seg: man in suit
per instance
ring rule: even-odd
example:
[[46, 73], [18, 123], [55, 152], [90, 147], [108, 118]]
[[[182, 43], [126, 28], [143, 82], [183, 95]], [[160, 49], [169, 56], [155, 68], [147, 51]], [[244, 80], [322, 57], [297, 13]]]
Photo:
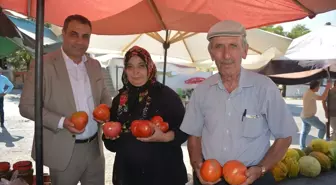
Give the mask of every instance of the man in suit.
[[[94, 108], [101, 103], [111, 105], [111, 97], [105, 85], [100, 63], [85, 55], [88, 47], [92, 28], [89, 20], [81, 15], [73, 15], [66, 18], [63, 27], [63, 44], [61, 49], [55, 52], [45, 55], [43, 62], [43, 151], [44, 165], [48, 166], [50, 170], [50, 174], [53, 185], [77, 185], [79, 181], [83, 185], [104, 185], [105, 163], [101, 138], [101, 131], [100, 124], [94, 121], [92, 114]], [[21, 115], [31, 120], [34, 120], [34, 63], [32, 63], [24, 85], [19, 106]], [[82, 130], [76, 130], [73, 124], [70, 120], [71, 114], [77, 111], [85, 111], [89, 116], [89, 120], [87, 126]], [[33, 142], [32, 156], [35, 160], [35, 142]]]

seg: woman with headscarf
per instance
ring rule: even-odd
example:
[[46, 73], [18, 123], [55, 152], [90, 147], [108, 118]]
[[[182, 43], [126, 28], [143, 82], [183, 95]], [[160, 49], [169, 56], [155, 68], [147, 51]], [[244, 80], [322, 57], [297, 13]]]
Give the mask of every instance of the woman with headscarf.
[[[160, 83], [156, 79], [156, 67], [151, 58], [150, 54], [144, 49], [135, 45], [125, 54], [124, 65], [124, 69], [122, 77], [123, 87], [113, 101], [111, 108], [111, 121], [116, 121], [122, 124], [123, 131], [118, 138], [111, 139], [103, 137], [104, 144], [108, 150], [116, 153], [113, 170], [113, 185], [184, 185], [187, 181], [187, 174], [183, 159], [181, 144], [185, 142], [188, 136], [183, 132], [179, 128], [183, 120], [185, 110], [181, 100], [177, 94], [170, 88]], [[164, 133], [156, 126], [153, 135], [148, 138], [135, 138], [130, 131], [130, 126], [133, 120], [149, 120], [154, 116], [161, 116], [165, 122], [169, 123], [169, 131]]]

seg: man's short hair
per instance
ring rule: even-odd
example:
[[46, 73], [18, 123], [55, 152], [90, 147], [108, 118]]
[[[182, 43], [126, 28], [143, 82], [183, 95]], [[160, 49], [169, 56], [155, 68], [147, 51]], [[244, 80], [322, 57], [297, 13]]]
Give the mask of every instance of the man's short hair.
[[83, 24], [89, 25], [90, 29], [92, 29], [92, 26], [90, 21], [85, 17], [81, 15], [75, 14], [76, 15], [71, 15], [66, 18], [63, 25], [63, 30], [66, 31], [70, 22], [73, 21], [77, 21]]
[[312, 90], [320, 86], [320, 81], [314, 80], [316, 81], [311, 81], [310, 84], [310, 89]]

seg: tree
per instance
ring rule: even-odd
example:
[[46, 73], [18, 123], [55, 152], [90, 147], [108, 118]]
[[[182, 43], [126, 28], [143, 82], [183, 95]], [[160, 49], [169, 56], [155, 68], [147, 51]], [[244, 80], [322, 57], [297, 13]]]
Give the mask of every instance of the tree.
[[32, 60], [32, 55], [28, 51], [24, 49], [21, 49], [15, 52], [7, 58], [7, 62], [13, 67], [15, 71], [25, 71], [29, 69], [29, 65], [31, 60]]
[[279, 35], [286, 36], [287, 34], [288, 33], [284, 31], [282, 26], [277, 26], [275, 27], [272, 25], [263, 27], [259, 28], [265, 31], [271, 32]]
[[287, 37], [294, 39], [306, 34], [310, 32], [311, 31], [307, 28], [306, 27], [306, 26], [302, 24], [299, 24], [295, 26], [290, 30], [292, 31], [287, 34]]
[[260, 29], [270, 32], [280, 35], [288, 37], [294, 39], [306, 34], [310, 32], [310, 31], [306, 26], [302, 24], [298, 24], [293, 27], [290, 32], [286, 32], [284, 31], [282, 26], [276, 26], [276, 27], [272, 25], [268, 26], [261, 27]]

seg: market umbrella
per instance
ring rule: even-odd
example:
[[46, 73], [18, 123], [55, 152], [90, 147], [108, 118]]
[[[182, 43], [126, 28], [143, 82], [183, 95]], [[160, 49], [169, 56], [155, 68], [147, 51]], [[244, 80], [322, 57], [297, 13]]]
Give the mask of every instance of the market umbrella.
[[[11, 15], [8, 15], [1, 11], [0, 14], [0, 58], [4, 58], [18, 50], [22, 48], [26, 49], [28, 51], [33, 55], [35, 51], [35, 29], [36, 25], [33, 21], [21, 18], [16, 17]], [[44, 28], [44, 44], [45, 42], [44, 49], [45, 53], [53, 51], [61, 47], [61, 42], [56, 35], [52, 33], [52, 31], [47, 28]]]
[[[188, 65], [192, 67], [196, 67], [200, 70], [208, 70], [213, 63], [210, 59], [210, 56], [206, 48], [207, 48], [209, 42], [206, 38], [206, 33], [191, 33], [185, 34], [185, 32], [173, 31], [168, 31], [168, 42], [170, 45], [168, 51], [162, 47], [166, 41], [164, 38], [165, 36], [165, 31], [158, 32], [129, 35], [121, 35], [117, 36], [113, 35], [91, 35], [90, 44], [88, 51], [90, 53], [96, 54], [111, 53], [118, 53], [123, 56], [128, 49], [135, 45], [141, 46], [154, 56], [163, 56], [164, 52], [167, 56], [164, 56], [165, 60], [162, 62], [167, 63], [167, 57], [173, 58], [177, 61], [189, 61]], [[292, 39], [258, 29], [249, 29], [247, 32], [247, 40], [249, 44], [248, 59], [243, 62], [250, 63], [255, 63], [262, 60], [269, 61], [275, 57], [283, 55], [286, 51], [292, 40]], [[162, 81], [165, 82], [165, 75]]]
[[[90, 41], [88, 52], [97, 53], [109, 53], [118, 52], [122, 55], [130, 48], [135, 45], [138, 45], [145, 48], [153, 55], [163, 56], [162, 55], [164, 51], [162, 46], [165, 41], [165, 31], [158, 32], [155, 32], [139, 34], [114, 36], [116, 35], [92, 35]], [[169, 50], [168, 48], [169, 57], [190, 61], [194, 63], [202, 62], [211, 58], [206, 48], [209, 42], [206, 38], [206, 33], [193, 33], [185, 34], [185, 32], [169, 31], [168, 43], [171, 43]], [[277, 48], [281, 55], [285, 54], [288, 47], [291, 43], [292, 39], [275, 34], [259, 29], [249, 29], [247, 32], [247, 40], [249, 44], [249, 48], [248, 55], [260, 55], [270, 48]]]
[[[36, 78], [35, 91], [35, 138], [37, 143], [36, 151], [37, 159], [36, 163], [37, 185], [43, 185], [43, 159], [42, 150], [43, 146], [42, 117], [42, 83], [43, 75], [42, 71], [43, 67], [43, 25], [44, 21], [61, 26], [66, 16], [73, 14], [83, 14], [93, 21], [112, 19], [117, 20], [113, 15], [120, 18], [114, 26], [116, 32], [127, 34], [133, 34], [147, 32], [153, 32], [163, 30], [167, 30], [165, 39], [167, 42], [168, 34], [168, 30], [174, 30], [190, 32], [199, 32], [208, 30], [211, 25], [219, 20], [229, 19], [236, 20], [243, 23], [248, 28], [257, 27], [268, 24], [273, 24], [303, 18], [307, 16], [313, 17], [315, 14], [325, 12], [336, 7], [335, 1], [331, 0], [322, 0], [318, 2], [309, 0], [295, 0], [291, 1], [285, 0], [254, 1], [248, 0], [231, 1], [216, 0], [212, 1], [196, 0], [126, 0], [122, 1], [116, 0], [93, 0], [89, 1], [75, 0], [70, 1], [66, 0], [22, 0], [18, 1], [8, 0], [1, 0], [0, 6], [26, 15], [36, 17], [37, 22], [36, 61], [36, 69], [35, 74]], [[113, 30], [113, 28], [107, 29], [106, 25], [112, 25], [102, 21], [94, 23], [93, 31], [97, 33], [102, 25], [104, 29]], [[163, 46], [165, 50], [165, 57], [170, 44], [165, 42]], [[217, 10], [218, 15], [208, 14], [212, 10]], [[314, 2], [310, 7], [302, 1]], [[236, 2], [237, 7], [229, 6], [230, 1], [232, 5]], [[209, 12], [201, 11], [205, 9]]]
[[13, 53], [17, 50], [22, 47], [32, 48], [33, 44], [32, 39], [21, 33], [19, 29], [15, 26], [15, 24], [10, 21], [7, 16], [3, 13], [2, 9], [0, 7], [0, 54], [0, 58], [3, 58]]
[[[270, 63], [261, 70], [261, 73], [268, 75], [279, 83], [287, 85], [301, 84], [309, 82], [312, 80], [321, 78], [328, 77], [327, 70], [329, 67], [330, 77], [336, 78], [336, 33], [336, 25], [327, 24], [322, 26], [304, 35], [293, 40], [285, 54], [272, 60]], [[310, 72], [314, 70], [314, 74]]]
[[20, 48], [14, 43], [8, 39], [4, 37], [0, 37], [0, 59], [4, 58], [8, 56], [14, 52]]
[[[313, 17], [317, 14], [329, 11], [336, 8], [336, 2], [333, 0], [322, 0], [318, 1], [306, 0], [269, 0], [265, 1], [255, 0], [213, 0], [211, 1], [197, 0], [96, 0], [85, 1], [79, 0], [47, 0], [45, 3], [45, 21], [59, 26], [63, 25], [64, 18], [72, 14], [81, 14], [89, 18], [93, 23], [93, 31], [98, 34], [131, 34], [149, 32], [153, 32], [163, 30], [176, 30], [190, 32], [203, 32], [216, 22], [220, 20], [229, 19], [235, 20], [241, 22], [248, 28], [253, 28], [268, 24], [272, 24], [301, 19], [307, 16]], [[37, 0], [22, 0], [18, 1], [8, 0], [1, 0], [0, 4], [3, 8], [15, 11], [29, 17], [36, 17], [36, 4]]]

